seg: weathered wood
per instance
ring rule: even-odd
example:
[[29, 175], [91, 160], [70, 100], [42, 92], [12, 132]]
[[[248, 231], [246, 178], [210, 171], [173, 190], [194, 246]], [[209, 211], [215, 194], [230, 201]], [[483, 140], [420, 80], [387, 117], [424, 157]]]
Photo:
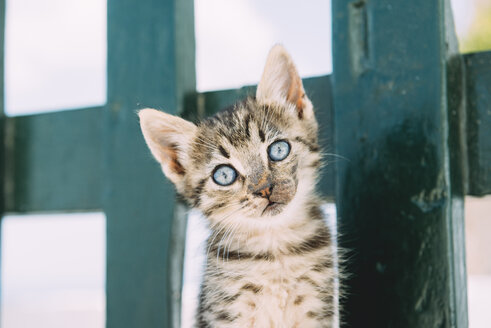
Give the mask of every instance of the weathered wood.
[[482, 196], [487, 194], [491, 194], [491, 52], [469, 54], [464, 57], [466, 65], [467, 107], [467, 137], [469, 168], [469, 187], [468, 194], [476, 196]]
[[[5, 126], [4, 103], [5, 105], [4, 96], [4, 49], [5, 21], [5, 0], [0, 0], [0, 186], [3, 186], [0, 190], [0, 223], [4, 214], [5, 208], [5, 165], [6, 161], [5, 144]], [[2, 224], [0, 224], [0, 246], [2, 244], [1, 239], [2, 234], [1, 229]], [[2, 296], [1, 284], [0, 286], [0, 298]], [[0, 266], [1, 264], [1, 256], [0, 259]], [[0, 254], [2, 253], [0, 248]], [[2, 314], [0, 313], [0, 319]], [[1, 282], [1, 275], [0, 280]]]
[[[452, 100], [447, 100], [447, 91], [454, 88], [446, 83], [462, 84], [462, 73], [459, 79], [459, 62], [454, 41], [449, 5], [447, 1], [406, 0], [358, 1], [334, 0], [333, 5], [333, 44], [334, 60], [333, 87], [336, 153], [350, 160], [337, 162], [336, 195], [341, 241], [341, 245], [347, 249], [349, 259], [346, 270], [351, 274], [346, 281], [345, 320], [348, 327], [467, 327], [467, 316], [463, 226], [463, 185], [461, 172], [453, 172], [462, 169], [461, 149], [456, 148], [462, 138], [452, 121], [451, 111], [460, 109], [461, 95]], [[446, 79], [450, 71], [452, 79]]]
[[314, 105], [316, 116], [319, 123], [319, 139], [323, 153], [323, 160], [324, 164], [321, 176], [321, 180], [318, 186], [323, 196], [332, 201], [335, 196], [335, 163], [346, 160], [335, 154], [334, 141], [334, 124], [333, 109], [332, 88], [331, 75], [304, 79], [304, 86], [307, 94]]
[[102, 108], [93, 108], [15, 117], [8, 118], [7, 140], [8, 154], [7, 177], [8, 175], [6, 210], [15, 213], [38, 212], [102, 210], [102, 196], [101, 192], [102, 182], [102, 146], [103, 142], [102, 127]]
[[443, 117], [448, 120], [441, 123], [442, 127], [448, 126], [447, 130], [442, 133], [443, 140], [447, 139], [443, 146], [444, 156], [448, 156], [449, 169], [448, 167], [450, 186], [446, 187], [449, 194], [449, 204], [444, 215], [446, 222], [446, 229], [445, 256], [450, 269], [447, 273], [448, 285], [450, 293], [449, 306], [450, 316], [449, 320], [452, 327], [464, 328], [468, 327], [467, 276], [466, 263], [465, 222], [464, 201], [467, 188], [468, 170], [466, 135], [466, 114], [465, 66], [463, 58], [459, 51], [458, 41], [455, 32], [452, 9], [449, 0], [442, 0], [442, 32], [443, 43], [441, 47], [444, 58], [443, 71], [446, 75], [444, 79], [442, 98], [446, 103], [446, 112]]
[[135, 109], [153, 106], [175, 114], [181, 111], [186, 93], [195, 91], [195, 59], [193, 1], [189, 0], [109, 0], [108, 8], [108, 103], [105, 109], [105, 124], [104, 210], [107, 217], [107, 328], [142, 327], [171, 327], [179, 318], [172, 318], [173, 304], [179, 304], [180, 295], [173, 295], [171, 271], [172, 237], [175, 202], [174, 187], [164, 177], [159, 166], [151, 156], [141, 134]]

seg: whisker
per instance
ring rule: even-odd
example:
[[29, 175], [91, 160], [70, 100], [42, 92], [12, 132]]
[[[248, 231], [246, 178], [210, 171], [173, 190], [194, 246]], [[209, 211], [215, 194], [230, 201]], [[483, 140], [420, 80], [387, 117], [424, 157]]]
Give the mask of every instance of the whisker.
[[[210, 226], [210, 228], [213, 232], [211, 242], [210, 240], [206, 243], [208, 243], [208, 247], [206, 255], [208, 257], [210, 251], [212, 246], [214, 245], [214, 242], [217, 236], [223, 231], [229, 228], [229, 227], [226, 221], [233, 215], [240, 211], [244, 207], [240, 207], [230, 213], [228, 213], [217, 220], [218, 222]], [[225, 210], [233, 206], [234, 206], [238, 205], [238, 201], [223, 208]], [[216, 227], [220, 227], [217, 231]], [[220, 242], [219, 245], [220, 247]]]
[[229, 235], [228, 242], [228, 247], [226, 242], [226, 246], [224, 250], [227, 252], [227, 262], [229, 258], [230, 249], [234, 240], [235, 240], [234, 235], [235, 237], [235, 231], [236, 233], [238, 226], [239, 228], [239, 222], [235, 222], [235, 223]]
[[[217, 263], [219, 260], [220, 250], [224, 240], [229, 232], [231, 230], [232, 226], [228, 226], [230, 227], [227, 227], [225, 234], [223, 235], [218, 244], [217, 257]], [[224, 257], [225, 251], [225, 246], [223, 251], [222, 258]]]
[[[233, 239], [231, 239], [236, 229], [239, 225], [239, 222], [236, 221], [232, 223], [232, 225], [227, 230], [223, 236], [220, 242], [219, 249], [220, 251], [222, 241], [225, 241], [222, 256], [222, 260], [224, 260], [225, 256], [225, 252], [227, 252], [230, 250], [231, 243], [233, 242]], [[245, 207], [241, 206], [235, 212], [234, 210], [234, 214], [243, 209]], [[227, 250], [227, 243], [228, 245], [228, 251]], [[217, 257], [219, 253], [219, 251], [218, 250]], [[227, 253], [227, 257], [228, 257], [228, 253]]]
[[321, 156], [330, 156], [345, 160], [349, 162], [352, 162], [348, 158], [338, 154], [333, 153], [329, 153], [321, 152]]

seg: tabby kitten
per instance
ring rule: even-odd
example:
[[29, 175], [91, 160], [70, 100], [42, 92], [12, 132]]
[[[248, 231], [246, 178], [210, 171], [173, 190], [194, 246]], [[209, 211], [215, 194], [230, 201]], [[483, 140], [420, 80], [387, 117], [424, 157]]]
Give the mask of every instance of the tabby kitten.
[[212, 232], [207, 242], [207, 260], [200, 298], [197, 321], [197, 327], [300, 327], [338, 327], [336, 251], [330, 231], [326, 225], [320, 208], [321, 202], [315, 191], [321, 158], [317, 134], [318, 128], [312, 104], [305, 94], [301, 79], [289, 55], [282, 46], [276, 45], [270, 52], [255, 97], [236, 104], [233, 108], [206, 119], [197, 125], [175, 116], [151, 109], [140, 110], [139, 115], [144, 137], [153, 155], [162, 166], [163, 172], [175, 185], [179, 194], [206, 216]]

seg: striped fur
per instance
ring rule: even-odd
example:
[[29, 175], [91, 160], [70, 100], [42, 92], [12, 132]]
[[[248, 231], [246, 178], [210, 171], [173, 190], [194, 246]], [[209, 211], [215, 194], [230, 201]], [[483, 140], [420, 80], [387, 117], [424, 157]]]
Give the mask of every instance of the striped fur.
[[[318, 129], [311, 102], [305, 95], [302, 84], [291, 58], [281, 46], [276, 46], [271, 51], [255, 98], [249, 98], [195, 125], [177, 117], [149, 109], [139, 111], [144, 136], [154, 156], [161, 164], [164, 172], [174, 183], [179, 193], [194, 207], [202, 211], [208, 220], [212, 233], [207, 242], [207, 260], [197, 320], [197, 327], [303, 327], [339, 327], [336, 285], [337, 277], [335, 244], [323, 219], [320, 208], [321, 202], [315, 191], [321, 157], [317, 136]], [[212, 178], [215, 168], [224, 164], [232, 166], [238, 173], [237, 181], [228, 186], [219, 186]], [[291, 147], [289, 155], [282, 161], [271, 161], [268, 156], [268, 147], [277, 140], [286, 140]], [[269, 192], [264, 192], [264, 186], [270, 186]], [[274, 203], [270, 210], [265, 209]]]

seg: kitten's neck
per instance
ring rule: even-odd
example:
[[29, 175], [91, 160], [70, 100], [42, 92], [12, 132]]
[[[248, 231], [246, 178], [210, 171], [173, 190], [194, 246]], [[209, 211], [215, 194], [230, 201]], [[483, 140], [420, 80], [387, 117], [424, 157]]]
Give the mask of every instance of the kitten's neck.
[[246, 252], [258, 254], [271, 254], [275, 256], [288, 253], [288, 248], [302, 242], [314, 234], [325, 225], [320, 207], [321, 201], [313, 196], [312, 199], [306, 202], [299, 207], [266, 219], [262, 218], [253, 219], [259, 223], [250, 230], [235, 234], [233, 245], [240, 252]]

